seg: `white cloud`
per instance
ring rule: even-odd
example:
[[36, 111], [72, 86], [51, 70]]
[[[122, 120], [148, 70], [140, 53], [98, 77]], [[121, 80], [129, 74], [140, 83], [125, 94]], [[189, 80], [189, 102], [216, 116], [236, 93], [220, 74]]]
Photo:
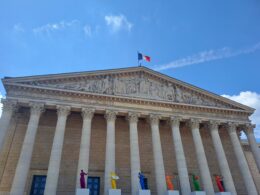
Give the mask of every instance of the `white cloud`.
[[[256, 93], [257, 92], [246, 91], [244, 92], [240, 92], [240, 94], [238, 95], [222, 95], [222, 96], [238, 102], [248, 106], [256, 109], [254, 113], [250, 118], [251, 119], [253, 124], [256, 124], [255, 135], [256, 138], [260, 138], [260, 94]], [[244, 135], [243, 136], [244, 138]]]
[[44, 33], [49, 34], [56, 31], [62, 30], [73, 27], [74, 26], [79, 24], [80, 22], [77, 20], [73, 20], [71, 21], [61, 21], [57, 23], [49, 23], [39, 27], [34, 28], [33, 31], [36, 34]]
[[17, 23], [19, 24], [15, 24], [13, 27], [13, 30], [16, 32], [25, 32], [25, 30], [23, 26], [21, 25], [23, 24]]
[[229, 58], [241, 55], [252, 53], [258, 50], [260, 50], [260, 42], [259, 42], [254, 45], [247, 48], [242, 49], [238, 50], [234, 50], [230, 48], [226, 47], [222, 48], [223, 49], [213, 50], [203, 51], [199, 53], [180, 59], [176, 60], [166, 64], [161, 65], [157, 65], [153, 68], [156, 70], [162, 70], [174, 68], [178, 68], [195, 64], [199, 64], [210, 61], [218, 60], [226, 58]]
[[92, 35], [92, 31], [91, 26], [87, 25], [86, 24], [83, 28], [84, 33], [87, 37], [91, 37]]
[[117, 32], [121, 30], [131, 31], [131, 30], [133, 26], [133, 24], [129, 22], [125, 16], [121, 14], [122, 15], [108, 15], [104, 17], [106, 18], [104, 18], [108, 27], [110, 27], [112, 32]]

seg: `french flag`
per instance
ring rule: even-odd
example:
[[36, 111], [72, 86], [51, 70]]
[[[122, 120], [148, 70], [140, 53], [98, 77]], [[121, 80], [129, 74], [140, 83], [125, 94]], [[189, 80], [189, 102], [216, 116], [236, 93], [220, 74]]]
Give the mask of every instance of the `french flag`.
[[144, 60], [148, 62], [152, 61], [150, 60], [152, 59], [148, 56], [146, 56], [138, 52], [138, 60]]

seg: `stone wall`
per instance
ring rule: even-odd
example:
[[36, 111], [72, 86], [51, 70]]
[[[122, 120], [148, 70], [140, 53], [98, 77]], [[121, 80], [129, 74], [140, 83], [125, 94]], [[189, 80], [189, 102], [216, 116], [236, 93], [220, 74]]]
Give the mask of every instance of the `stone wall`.
[[[77, 169], [82, 123], [82, 119], [80, 113], [72, 112], [68, 118], [66, 128], [62, 156], [57, 195], [74, 195], [76, 180], [79, 176]], [[1, 179], [0, 188], [0, 194], [4, 195], [10, 190], [16, 166], [23, 141], [29, 117], [28, 109], [21, 109], [12, 121], [0, 161], [0, 175]], [[26, 194], [29, 194], [33, 174], [42, 174], [46, 175], [57, 118], [55, 111], [47, 110], [41, 117], [33, 153], [30, 170], [27, 181]], [[119, 176], [118, 187], [122, 189], [122, 194], [128, 195], [131, 191], [130, 164], [129, 129], [128, 121], [124, 117], [118, 116], [116, 122], [116, 172]], [[103, 179], [105, 164], [106, 121], [103, 115], [99, 114], [95, 114], [92, 123], [91, 146], [90, 153], [89, 176], [99, 176], [101, 179], [101, 194], [103, 194]], [[152, 140], [150, 126], [148, 120], [144, 119], [140, 119], [138, 123], [138, 130], [141, 165], [141, 169], [148, 179], [148, 184], [153, 194], [156, 195], [153, 157], [152, 148]], [[174, 180], [175, 186], [178, 190], [178, 173], [176, 163], [171, 130], [169, 123], [165, 121], [160, 121], [160, 129], [161, 141], [166, 174], [175, 176]], [[245, 195], [246, 191], [236, 160], [230, 140], [227, 132], [221, 129], [220, 134], [224, 148], [235, 184], [237, 190], [239, 195]], [[181, 123], [181, 133], [189, 174], [194, 173], [199, 175], [193, 140], [188, 125]], [[208, 163], [215, 189], [217, 191], [214, 179], [213, 174], [220, 174], [217, 161], [210, 134], [206, 128], [201, 128], [201, 134]], [[248, 148], [245, 153], [259, 191], [260, 191], [260, 177], [255, 164], [252, 154]]]

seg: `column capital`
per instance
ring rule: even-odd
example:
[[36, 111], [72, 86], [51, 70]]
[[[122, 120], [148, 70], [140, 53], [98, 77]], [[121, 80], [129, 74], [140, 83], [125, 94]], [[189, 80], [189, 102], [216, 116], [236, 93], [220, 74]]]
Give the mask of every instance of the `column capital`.
[[201, 121], [201, 120], [196, 118], [192, 118], [191, 120], [190, 118], [190, 124], [192, 129], [199, 129], [199, 128]]
[[94, 115], [95, 109], [93, 108], [82, 108], [82, 110], [81, 115], [83, 119], [92, 119]]
[[107, 110], [105, 114], [105, 117], [107, 121], [115, 121], [116, 120], [116, 116], [118, 112], [113, 110]]
[[57, 105], [56, 108], [57, 108], [57, 112], [58, 116], [63, 116], [67, 117], [70, 113], [71, 107], [69, 106], [61, 105]]
[[254, 128], [257, 126], [254, 124], [246, 124], [244, 130], [245, 134], [248, 136], [250, 134], [254, 134]]
[[169, 121], [170, 121], [171, 126], [175, 126], [175, 125], [179, 126], [182, 119], [180, 116], [171, 116]]
[[30, 111], [32, 115], [40, 115], [45, 111], [44, 106], [44, 104], [43, 103], [31, 102], [29, 104], [30, 107]]
[[127, 118], [131, 124], [131, 122], [137, 123], [138, 121], [138, 117], [140, 117], [140, 114], [138, 113], [133, 112], [129, 112]]
[[239, 124], [234, 122], [230, 122], [228, 123], [227, 124], [228, 128], [228, 132], [231, 133], [236, 133], [237, 128]]
[[7, 111], [11, 111], [12, 112], [16, 110], [17, 106], [17, 101], [13, 100], [5, 99], [1, 99], [1, 101], [3, 105], [3, 110]]
[[161, 116], [157, 114], [150, 114], [149, 116], [150, 124], [157, 124], [158, 126], [159, 123], [160, 118], [161, 120]]
[[219, 126], [221, 122], [219, 121], [210, 120], [209, 123], [208, 122], [211, 131], [218, 130], [219, 128]]

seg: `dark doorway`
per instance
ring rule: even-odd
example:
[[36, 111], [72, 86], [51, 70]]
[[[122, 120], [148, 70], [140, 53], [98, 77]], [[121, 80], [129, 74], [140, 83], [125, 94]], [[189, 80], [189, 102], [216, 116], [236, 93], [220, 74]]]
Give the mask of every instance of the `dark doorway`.
[[100, 193], [100, 177], [92, 177], [90, 176], [88, 177], [87, 186], [90, 191], [90, 195], [99, 195]]
[[33, 178], [30, 194], [31, 195], [43, 195], [44, 193], [45, 186], [46, 180], [46, 175], [34, 175]]

